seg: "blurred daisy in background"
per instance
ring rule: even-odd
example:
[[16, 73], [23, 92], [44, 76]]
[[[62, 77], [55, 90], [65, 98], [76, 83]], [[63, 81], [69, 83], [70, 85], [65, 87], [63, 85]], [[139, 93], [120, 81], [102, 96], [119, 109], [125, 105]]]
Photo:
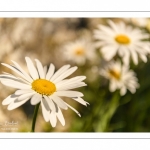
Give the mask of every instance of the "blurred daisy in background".
[[126, 94], [127, 90], [128, 89], [132, 94], [135, 93], [137, 88], [139, 87], [138, 80], [135, 75], [135, 74], [132, 70], [128, 70], [130, 69], [125, 65], [120, 65], [122, 64], [118, 61], [114, 62], [113, 60], [112, 62], [108, 63], [105, 67], [100, 70], [100, 74], [104, 77], [108, 79], [110, 81], [109, 85], [109, 89], [112, 93], [113, 92], [118, 89], [120, 89], [120, 95], [122, 95], [122, 96]]
[[94, 61], [94, 60], [96, 57], [95, 48], [91, 40], [87, 38], [82, 38], [80, 39], [79, 39], [74, 42], [70, 42], [65, 45], [63, 51], [63, 55], [65, 59], [73, 62], [79, 65], [84, 65], [86, 61], [87, 60]]
[[148, 18], [125, 18], [123, 19], [129, 23], [131, 23], [139, 27], [145, 28], [149, 29], [150, 23], [150, 19]]
[[94, 31], [94, 37], [97, 41], [96, 45], [97, 47], [101, 47], [100, 50], [105, 60], [109, 61], [110, 60], [115, 56], [118, 54], [122, 59], [124, 64], [128, 65], [130, 61], [130, 55], [132, 59], [134, 63], [134, 64], [138, 65], [138, 56], [145, 62], [147, 62], [147, 57], [146, 57], [150, 52], [150, 42], [148, 41], [142, 41], [145, 39], [149, 39], [149, 35], [148, 33], [144, 33], [139, 29], [133, 28], [130, 26], [126, 26], [124, 22], [115, 23], [110, 20], [109, 19], [108, 23], [110, 27], [102, 25], [99, 25], [97, 30]]
[[3, 100], [2, 104], [4, 105], [8, 105], [8, 110], [12, 110], [22, 105], [26, 102], [31, 99], [31, 105], [35, 105], [41, 102], [41, 104], [43, 116], [46, 122], [50, 121], [51, 125], [55, 128], [57, 121], [57, 117], [64, 127], [65, 123], [65, 122], [61, 109], [67, 110], [69, 106], [73, 111], [74, 111], [80, 116], [79, 112], [76, 110], [71, 106], [65, 102], [63, 101], [61, 97], [68, 97], [86, 106], [87, 106], [88, 103], [82, 99], [83, 95], [81, 92], [76, 91], [72, 91], [72, 89], [84, 86], [86, 86], [86, 84], [82, 81], [87, 77], [83, 76], [79, 76], [68, 79], [64, 79], [67, 77], [77, 70], [76, 66], [70, 68], [70, 65], [65, 65], [55, 72], [55, 66], [52, 64], [50, 64], [49, 68], [43, 66], [39, 60], [35, 59], [36, 63], [36, 68], [33, 63], [29, 57], [25, 57], [29, 73], [28, 75], [22, 68], [21, 68], [19, 64], [12, 60], [13, 64], [14, 65], [10, 65], [3, 63], [2, 64], [16, 73], [22, 78], [18, 77], [17, 77], [11, 74], [5, 73], [1, 75], [0, 76], [1, 83], [7, 86], [18, 89], [15, 93], [9, 96], [5, 99]]

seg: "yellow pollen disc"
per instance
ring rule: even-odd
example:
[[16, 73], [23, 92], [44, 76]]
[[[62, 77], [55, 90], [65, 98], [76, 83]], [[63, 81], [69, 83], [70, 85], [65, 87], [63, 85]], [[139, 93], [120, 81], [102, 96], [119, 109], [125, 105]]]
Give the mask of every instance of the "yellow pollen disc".
[[121, 75], [120, 72], [113, 70], [109, 70], [109, 72], [110, 76], [118, 80], [119, 80]]
[[38, 80], [34, 80], [32, 83], [32, 89], [38, 93], [43, 95], [47, 95], [48, 96], [52, 94], [56, 91], [56, 87], [55, 84], [47, 80], [43, 79], [36, 79]]
[[126, 35], [120, 34], [121, 35], [117, 35], [115, 38], [116, 42], [118, 42], [120, 44], [129, 44], [130, 42], [129, 36], [128, 38]]
[[78, 47], [80, 48], [75, 49], [75, 54], [79, 56], [84, 54], [85, 52], [83, 48], [82, 47]]

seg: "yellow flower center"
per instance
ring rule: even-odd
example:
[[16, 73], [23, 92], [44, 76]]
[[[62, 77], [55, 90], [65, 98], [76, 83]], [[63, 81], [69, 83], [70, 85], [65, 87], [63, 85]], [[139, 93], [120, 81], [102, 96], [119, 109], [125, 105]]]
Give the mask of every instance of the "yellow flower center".
[[120, 72], [119, 72], [115, 70], [109, 70], [109, 72], [110, 76], [118, 80], [119, 80], [121, 76]]
[[84, 55], [85, 51], [82, 47], [78, 47], [80, 48], [75, 49], [75, 54], [79, 56]]
[[118, 34], [115, 38], [116, 42], [118, 42], [120, 44], [129, 44], [130, 42], [130, 38], [128, 36], [121, 34], [119, 36]]
[[32, 89], [38, 93], [43, 95], [47, 95], [48, 96], [52, 94], [56, 91], [56, 87], [55, 84], [47, 80], [43, 79], [36, 79], [38, 80], [34, 80], [32, 83]]

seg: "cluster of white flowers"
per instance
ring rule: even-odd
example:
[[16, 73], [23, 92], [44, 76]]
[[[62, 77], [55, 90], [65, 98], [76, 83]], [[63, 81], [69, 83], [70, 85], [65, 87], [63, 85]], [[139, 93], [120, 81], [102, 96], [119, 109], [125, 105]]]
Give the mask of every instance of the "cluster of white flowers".
[[[134, 28], [133, 26], [127, 25], [123, 22], [115, 23], [108, 19], [108, 25], [98, 25], [98, 29], [95, 29], [93, 35], [93, 39], [96, 42], [92, 42], [92, 38], [87, 37], [83, 37], [78, 39], [73, 42], [71, 41], [64, 45], [62, 55], [67, 61], [73, 62], [80, 66], [82, 66], [89, 62], [95, 61], [97, 59], [103, 59], [106, 63], [100, 67], [99, 71], [95, 70], [102, 76], [109, 80], [109, 90], [112, 92], [119, 90], [121, 96], [125, 95], [128, 89], [131, 93], [135, 93], [137, 88], [140, 86], [138, 80], [134, 71], [130, 69], [130, 64], [133, 62], [136, 66], [141, 60], [146, 63], [149, 52], [150, 54], [150, 49], [149, 34], [144, 32], [139, 28]], [[50, 122], [53, 128], [55, 127], [58, 119], [64, 127], [65, 121], [61, 109], [66, 110], [70, 108], [74, 111], [80, 116], [79, 112], [63, 100], [62, 97], [68, 97], [86, 106], [90, 103], [83, 100], [83, 93], [76, 91], [72, 91], [72, 89], [85, 86], [87, 85], [82, 81], [86, 79], [86, 76], [79, 76], [68, 79], [65, 79], [77, 70], [76, 66], [70, 68], [70, 65], [65, 65], [59, 69], [55, 73], [55, 67], [52, 63], [48, 66], [43, 66], [41, 62], [35, 58], [36, 66], [34, 65], [32, 61], [29, 57], [25, 57], [26, 62], [29, 73], [26, 73], [19, 64], [14, 61], [12, 65], [2, 63], [2, 65], [10, 69], [19, 75], [19, 77], [13, 75], [5, 72], [0, 75], [0, 79], [1, 83], [7, 86], [12, 87], [17, 89], [14, 93], [5, 98], [2, 103], [4, 105], [8, 105], [8, 110], [12, 110], [26, 103], [29, 99], [32, 105], [41, 104], [43, 116], [46, 122]], [[14, 39], [15, 42], [20, 41], [18, 36], [21, 32], [21, 38], [23, 37], [25, 32], [28, 25], [24, 21], [24, 25], [13, 32], [15, 38]], [[10, 43], [7, 38], [3, 40], [8, 43], [6, 48], [5, 46], [6, 51], [10, 51], [12, 48]], [[97, 49], [101, 53], [100, 57], [97, 56]], [[146, 23], [141, 24], [143, 25], [138, 25], [144, 27]], [[24, 37], [30, 37], [30, 34]], [[98, 66], [94, 67], [95, 63], [92, 67], [98, 68]], [[17, 24], [21, 24], [18, 21]]]
[[[99, 25], [97, 29], [94, 32], [94, 38], [97, 40], [96, 45], [99, 49], [104, 59], [108, 62], [106, 66], [100, 70], [100, 74], [106, 78], [110, 80], [110, 84], [109, 88], [111, 92], [115, 91], [116, 89], [120, 89], [120, 94], [125, 96], [127, 89], [132, 92], [130, 93], [135, 93], [137, 88], [139, 87], [138, 81], [136, 76], [134, 72], [130, 70], [129, 71], [130, 65], [130, 61], [132, 58], [133, 63], [138, 66], [138, 56], [143, 62], [147, 62], [147, 56], [150, 52], [150, 42], [148, 41], [143, 41], [149, 39], [149, 34], [147, 33], [142, 32], [140, 29], [127, 25], [123, 22], [115, 23], [109, 19], [108, 24], [110, 26]], [[122, 59], [122, 64], [119, 60], [115, 61], [116, 58], [120, 58], [121, 61]]]
[[63, 55], [65, 59], [73, 62], [79, 65], [84, 65], [88, 61], [94, 61], [96, 57], [96, 49], [99, 49], [102, 57], [99, 59], [104, 59], [107, 63], [100, 68], [100, 75], [101, 75], [110, 80], [110, 84], [109, 88], [112, 93], [117, 89], [120, 89], [120, 94], [125, 95], [128, 89], [131, 93], [135, 93], [137, 88], [139, 87], [138, 80], [135, 73], [129, 69], [131, 61], [137, 66], [140, 60], [146, 63], [147, 61], [147, 57], [150, 52], [150, 42], [148, 41], [149, 37], [149, 34], [142, 31], [138, 26], [146, 27], [149, 19], [145, 18], [134, 18], [132, 19], [125, 19], [127, 22], [132, 21], [132, 23], [136, 23], [137, 28], [135, 28], [130, 25], [126, 25], [126, 23], [122, 21], [116, 23], [110, 20], [107, 21], [108, 25], [101, 25], [103, 24], [98, 25], [98, 29], [94, 29], [94, 34], [93, 36], [95, 41], [94, 45], [92, 41], [88, 41], [84, 39], [69, 43], [65, 45], [63, 51]]

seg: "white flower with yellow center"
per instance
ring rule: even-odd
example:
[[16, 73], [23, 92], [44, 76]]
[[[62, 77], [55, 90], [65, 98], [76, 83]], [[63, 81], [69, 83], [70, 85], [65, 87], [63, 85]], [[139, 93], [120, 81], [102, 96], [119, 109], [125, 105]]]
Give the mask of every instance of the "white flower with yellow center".
[[117, 62], [112, 61], [103, 68], [100, 70], [100, 74], [106, 78], [109, 79], [110, 83], [109, 84], [109, 89], [112, 93], [113, 92], [118, 89], [120, 89], [120, 95], [125, 95], [127, 90], [128, 89], [131, 93], [135, 93], [136, 92], [136, 88], [138, 88], [139, 87], [138, 80], [135, 75], [135, 74], [132, 70], [128, 70], [130, 69], [125, 65], [121, 65], [121, 63], [119, 61]]
[[74, 62], [79, 65], [81, 65], [85, 64], [86, 60], [91, 60], [91, 61], [95, 59], [96, 55], [95, 52], [95, 48], [91, 41], [89, 40], [91, 39], [86, 38], [82, 39], [84, 38], [77, 40], [74, 42], [70, 42], [65, 45], [63, 50], [64, 58], [70, 61]]
[[130, 60], [130, 56], [131, 56], [134, 63], [134, 64], [138, 64], [138, 56], [145, 62], [147, 62], [147, 58], [146, 56], [149, 52], [150, 54], [150, 42], [148, 41], [142, 41], [145, 39], [149, 39], [149, 34], [145, 33], [144, 33], [139, 29], [132, 28], [131, 26], [127, 26], [122, 22], [120, 22], [117, 24], [109, 20], [108, 22], [110, 26], [110, 27], [102, 25], [99, 25], [97, 30], [94, 31], [94, 38], [98, 40], [96, 44], [99, 48], [100, 47], [102, 48], [100, 50], [104, 58], [108, 61], [112, 59], [117, 54], [122, 58], [124, 63], [127, 65], [128, 65]]
[[50, 64], [49, 68], [45, 67], [43, 67], [40, 61], [36, 59], [35, 58], [36, 64], [36, 68], [33, 63], [29, 57], [25, 57], [29, 73], [28, 75], [22, 68], [21, 68], [19, 64], [12, 60], [13, 64], [14, 65], [10, 65], [3, 63], [1, 64], [12, 70], [20, 76], [21, 77], [17, 77], [11, 74], [5, 73], [1, 75], [0, 76], [1, 83], [7, 86], [12, 87], [18, 89], [15, 93], [9, 96], [5, 99], [3, 100], [2, 104], [4, 105], [8, 105], [8, 110], [12, 110], [22, 105], [26, 102], [31, 99], [30, 104], [35, 105], [41, 102], [41, 104], [43, 116], [46, 122], [50, 121], [51, 125], [55, 128], [57, 121], [57, 117], [63, 126], [65, 125], [65, 121], [61, 111], [61, 109], [67, 110], [69, 106], [73, 111], [74, 111], [80, 116], [79, 112], [72, 107], [70, 105], [63, 101], [61, 97], [68, 97], [86, 106], [87, 106], [88, 103], [82, 99], [83, 95], [81, 92], [70, 90], [72, 89], [84, 86], [86, 86], [86, 84], [82, 81], [87, 77], [83, 76], [79, 76], [68, 79], [64, 79], [76, 71], [77, 67], [76, 66], [71, 68], [70, 69], [70, 65], [65, 65], [55, 72], [55, 68], [53, 64]]

